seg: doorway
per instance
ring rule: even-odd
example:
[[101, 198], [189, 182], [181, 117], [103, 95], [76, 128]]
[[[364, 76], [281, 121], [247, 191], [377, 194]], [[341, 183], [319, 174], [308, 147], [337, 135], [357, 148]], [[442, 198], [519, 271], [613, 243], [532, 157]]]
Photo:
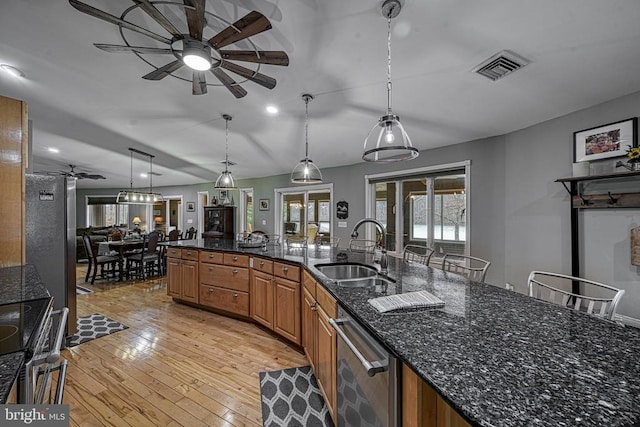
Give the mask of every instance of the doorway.
[[309, 245], [325, 240], [330, 240], [333, 235], [333, 227], [332, 214], [333, 184], [322, 185], [276, 189], [276, 206], [275, 213], [276, 217], [275, 232], [282, 236], [282, 240], [286, 241], [288, 237], [304, 238]]

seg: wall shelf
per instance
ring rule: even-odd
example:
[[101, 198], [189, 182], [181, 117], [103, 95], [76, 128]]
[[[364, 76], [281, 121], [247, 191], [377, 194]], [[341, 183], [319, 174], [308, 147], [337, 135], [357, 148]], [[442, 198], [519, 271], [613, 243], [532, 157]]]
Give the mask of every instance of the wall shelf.
[[[581, 192], [581, 185], [588, 182], [610, 180], [622, 180], [626, 181], [640, 178], [640, 171], [623, 171], [623, 172], [560, 178], [555, 180], [555, 182], [561, 182], [571, 197], [571, 249], [572, 271], [572, 276], [580, 276], [579, 249], [579, 213], [580, 209], [604, 208], [640, 208], [640, 192], [626, 193], [612, 193], [608, 190], [606, 193], [590, 194], [586, 195]], [[577, 287], [577, 283], [574, 283], [574, 292], [579, 291]]]

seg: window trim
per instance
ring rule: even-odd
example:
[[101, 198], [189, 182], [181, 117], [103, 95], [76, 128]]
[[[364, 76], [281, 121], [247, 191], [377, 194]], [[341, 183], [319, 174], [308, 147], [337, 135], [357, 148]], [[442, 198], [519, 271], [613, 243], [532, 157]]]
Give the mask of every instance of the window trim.
[[[457, 169], [464, 169], [465, 178], [466, 210], [466, 218], [467, 230], [465, 238], [465, 254], [470, 254], [470, 239], [472, 227], [471, 202], [471, 160], [464, 160], [462, 161], [449, 163], [395, 171], [372, 174], [365, 174], [364, 179], [365, 216], [370, 218], [375, 216], [375, 186], [376, 182], [391, 180], [399, 180], [403, 178], [410, 178], [414, 176], [429, 174], [445, 173]], [[402, 229], [402, 219], [404, 215], [402, 208], [401, 197], [401, 189], [396, 190], [396, 206], [400, 208], [396, 212], [396, 230]], [[403, 247], [400, 233], [396, 233], [396, 240], [395, 245], [397, 250], [389, 253], [397, 255], [401, 253]], [[370, 231], [367, 231], [365, 239], [371, 239]]]

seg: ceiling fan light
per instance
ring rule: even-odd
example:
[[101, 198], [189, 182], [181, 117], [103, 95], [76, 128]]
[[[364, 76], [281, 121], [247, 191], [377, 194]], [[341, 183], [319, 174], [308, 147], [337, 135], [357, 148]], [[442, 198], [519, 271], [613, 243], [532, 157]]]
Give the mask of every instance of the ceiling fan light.
[[298, 163], [294, 168], [291, 174], [291, 182], [295, 184], [315, 184], [323, 182], [321, 172], [311, 159], [305, 158]]
[[212, 61], [210, 53], [210, 48], [204, 45], [200, 42], [189, 41], [185, 41], [182, 57], [183, 62], [189, 67], [198, 71], [205, 71], [210, 69], [212, 65]]
[[413, 146], [410, 138], [402, 125], [398, 116], [391, 114], [381, 117], [377, 123], [372, 127], [364, 143], [364, 149], [363, 160], [371, 162], [391, 162], [411, 160], [419, 156], [419, 151]]

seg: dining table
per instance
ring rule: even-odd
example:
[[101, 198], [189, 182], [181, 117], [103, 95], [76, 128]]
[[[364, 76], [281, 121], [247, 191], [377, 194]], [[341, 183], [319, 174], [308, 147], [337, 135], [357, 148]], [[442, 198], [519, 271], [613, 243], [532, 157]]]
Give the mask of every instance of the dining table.
[[113, 250], [118, 256], [118, 262], [119, 270], [118, 281], [124, 281], [125, 270], [124, 267], [125, 253], [143, 248], [145, 243], [145, 239], [123, 239], [123, 240], [100, 242], [98, 251], [99, 255], [105, 255], [111, 253]]

